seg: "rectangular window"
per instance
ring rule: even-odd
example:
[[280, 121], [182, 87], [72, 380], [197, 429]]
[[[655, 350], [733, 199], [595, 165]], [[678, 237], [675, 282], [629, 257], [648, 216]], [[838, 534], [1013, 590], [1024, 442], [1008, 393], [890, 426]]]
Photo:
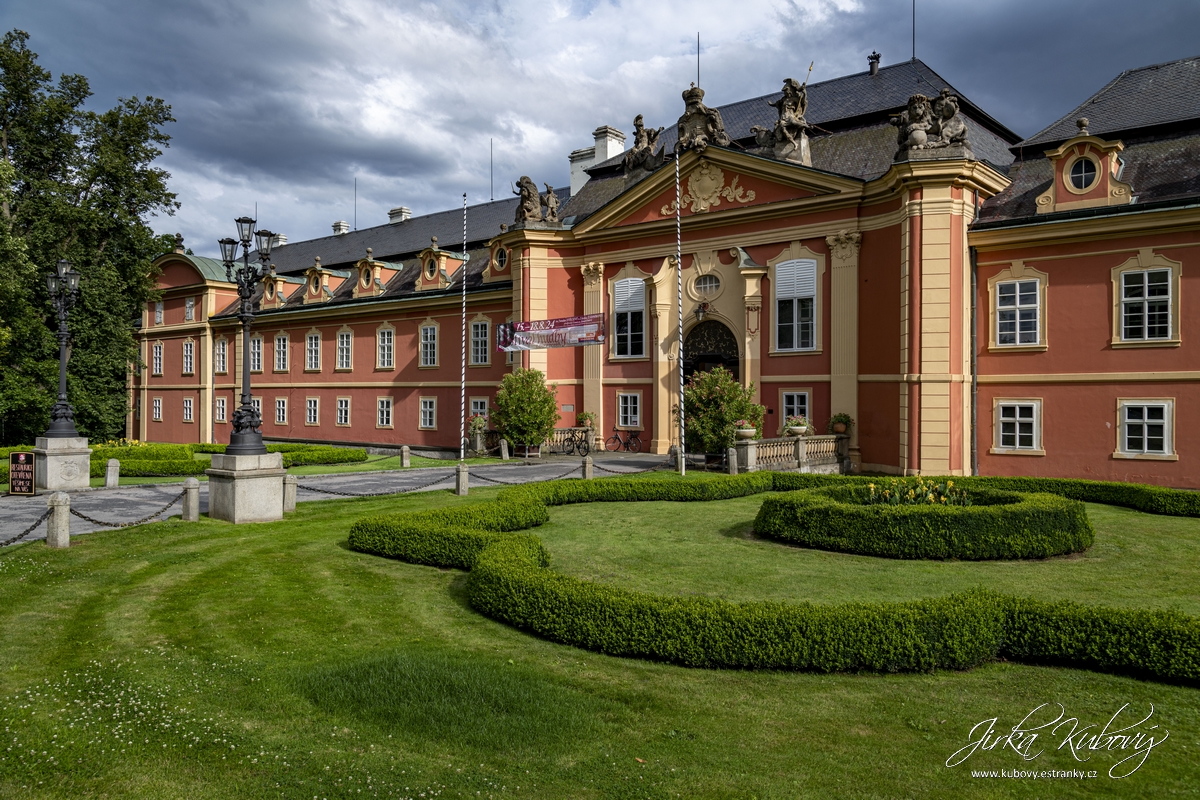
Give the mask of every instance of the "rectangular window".
[[778, 350], [815, 350], [816, 261], [811, 259], [798, 259], [776, 265], [776, 346]]
[[274, 370], [277, 372], [286, 372], [288, 369], [288, 337], [285, 333], [275, 336], [275, 351]]
[[142, 405], [142, 401], [140, 397], [135, 399], [135, 419], [139, 420], [141, 419]]
[[287, 424], [287, 402], [286, 398], [277, 398], [275, 401], [275, 424]]
[[261, 419], [262, 409], [262, 403], [261, 398], [257, 397], [251, 397], [251, 404], [254, 410], [259, 416]]
[[377, 413], [377, 427], [392, 427], [392, 398], [378, 398]]
[[252, 372], [261, 372], [263, 365], [263, 337], [255, 336], [250, 338], [250, 368]]
[[420, 398], [420, 412], [419, 427], [422, 429], [432, 429], [436, 427], [436, 398], [423, 398]]
[[183, 364], [182, 371], [184, 375], [189, 375], [194, 373], [194, 343], [186, 340], [183, 344]]
[[155, 343], [152, 349], [152, 375], [162, 375], [163, 363], [163, 345], [160, 343]]
[[220, 397], [216, 398], [215, 407], [215, 418], [217, 422], [227, 422], [227, 403], [226, 398]]
[[185, 321], [194, 321], [195, 313], [195, 297], [187, 297], [185, 300]]
[[1170, 310], [1171, 270], [1150, 270], [1121, 273], [1121, 334], [1123, 340], [1171, 339], [1171, 327]]
[[488, 416], [488, 398], [471, 398], [470, 403], [470, 414], [473, 416], [478, 414], [479, 415]]
[[490, 325], [487, 321], [471, 322], [471, 365], [484, 365], [490, 363], [489, 332]]
[[1121, 452], [1135, 455], [1139, 454], [1168, 455], [1172, 453], [1170, 430], [1171, 420], [1171, 409], [1168, 403], [1146, 403], [1137, 402], [1121, 404]]
[[430, 325], [420, 327], [420, 367], [437, 367], [437, 330], [436, 326]]
[[391, 369], [394, 365], [394, 331], [390, 329], [382, 329], [377, 332], [377, 367], [383, 369]]
[[320, 362], [320, 350], [321, 338], [319, 334], [311, 333], [306, 336], [306, 370], [319, 371], [321, 367]]
[[809, 396], [807, 392], [782, 392], [783, 411], [784, 421], [788, 417], [802, 416], [808, 419], [809, 415]]
[[340, 426], [348, 426], [350, 423], [350, 398], [337, 398], [336, 424]]
[[223, 374], [227, 372], [227, 365], [228, 343], [225, 339], [216, 340], [214, 352], [214, 368], [216, 373]]
[[306, 398], [306, 425], [319, 425], [319, 402], [318, 398]]
[[164, 321], [164, 305], [162, 301], [156, 301], [154, 304], [154, 323], [157, 325], [162, 325]]
[[162, 400], [159, 396], [152, 399], [152, 419], [156, 421], [162, 421]]
[[620, 357], [642, 357], [645, 353], [644, 341], [645, 289], [645, 282], [639, 278], [619, 280], [614, 284], [615, 340], [615, 356]]
[[193, 398], [183, 398], [183, 422], [193, 422]]
[[1041, 450], [1040, 441], [1038, 405], [1034, 403], [999, 403], [998, 412], [997, 448], [1003, 450]]
[[1036, 279], [996, 283], [997, 345], [1022, 345], [1039, 344], [1039, 283]]
[[352, 332], [343, 331], [338, 333], [337, 342], [337, 369], [342, 370], [348, 370], [352, 368]]
[[617, 394], [618, 402], [618, 423], [619, 427], [640, 429], [640, 394]]

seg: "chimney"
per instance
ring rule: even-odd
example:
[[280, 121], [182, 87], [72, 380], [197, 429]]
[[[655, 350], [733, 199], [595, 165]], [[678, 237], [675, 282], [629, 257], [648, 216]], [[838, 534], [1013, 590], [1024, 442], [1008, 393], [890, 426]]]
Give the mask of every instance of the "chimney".
[[388, 213], [389, 224], [398, 224], [407, 221], [411, 216], [411, 210], [407, 207], [402, 206], [391, 209]]
[[184, 246], [184, 238], [181, 233], [176, 233], [174, 243], [174, 252], [178, 254], [183, 254], [187, 251]]
[[288, 238], [285, 234], [277, 233], [272, 238], [272, 247], [273, 249], [287, 244]]
[[348, 222], [343, 220], [337, 220], [332, 225], [334, 235], [343, 235], [350, 232], [350, 227]]
[[624, 152], [626, 137], [624, 133], [608, 125], [599, 127], [593, 133], [595, 146], [576, 150], [570, 153], [571, 195], [576, 194], [589, 179], [585, 170]]
[[869, 66], [869, 74], [873, 76], [877, 75], [879, 70], [879, 64], [881, 59], [881, 55], [878, 52], [874, 51], [868, 56]]

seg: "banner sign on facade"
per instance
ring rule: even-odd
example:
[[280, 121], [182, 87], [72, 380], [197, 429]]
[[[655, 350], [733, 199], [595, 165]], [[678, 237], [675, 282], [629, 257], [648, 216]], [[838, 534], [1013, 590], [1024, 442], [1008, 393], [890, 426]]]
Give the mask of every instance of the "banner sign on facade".
[[497, 326], [497, 344], [499, 350], [509, 352], [562, 347], [572, 347], [602, 344], [605, 339], [603, 314], [594, 314], [564, 318], [506, 323]]
[[33, 453], [19, 452], [14, 452], [9, 454], [9, 477], [8, 481], [9, 487], [8, 494], [31, 496], [35, 495], [35, 462]]

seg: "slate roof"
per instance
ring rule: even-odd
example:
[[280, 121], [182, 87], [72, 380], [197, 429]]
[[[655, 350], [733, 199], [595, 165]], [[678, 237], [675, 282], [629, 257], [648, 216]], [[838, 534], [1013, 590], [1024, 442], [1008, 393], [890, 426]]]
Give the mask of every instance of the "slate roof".
[[[273, 248], [270, 259], [279, 275], [297, 274], [308, 269], [319, 255], [323, 268], [347, 267], [365, 257], [367, 247], [373, 248], [372, 259], [379, 261], [399, 261], [416, 254], [430, 246], [432, 236], [438, 236], [438, 248], [460, 252], [463, 244], [462, 208], [413, 217], [402, 223], [380, 225], [343, 234], [296, 242]], [[511, 198], [469, 206], [467, 216], [467, 249], [481, 246], [500, 233], [500, 223], [513, 224], [519, 198]], [[558, 188], [554, 190], [564, 203], [570, 198], [570, 188]]]
[[1019, 143], [1014, 149], [1037, 147], [1042, 150], [1049, 149], [1077, 135], [1076, 120], [1085, 116], [1089, 121], [1089, 131], [1092, 135], [1113, 138], [1136, 130], [1200, 119], [1200, 56], [1144, 67], [1123, 72], [1073, 110], [1043, 130]]

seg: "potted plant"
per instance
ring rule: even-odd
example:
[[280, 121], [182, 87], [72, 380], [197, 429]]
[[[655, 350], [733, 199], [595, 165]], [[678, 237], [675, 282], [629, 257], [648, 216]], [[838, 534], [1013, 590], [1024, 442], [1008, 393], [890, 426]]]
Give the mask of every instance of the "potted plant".
[[842, 412], [833, 415], [830, 419], [828, 429], [830, 433], [839, 434], [843, 434], [848, 433], [850, 429], [855, 423], [854, 419], [847, 413]]
[[752, 421], [744, 419], [739, 419], [734, 422], [735, 432], [737, 438], [743, 440], [748, 440], [755, 439], [757, 434], [757, 429]]
[[[723, 457], [727, 448], [733, 445], [738, 438], [754, 438], [763, 427], [766, 410], [764, 406], [754, 402], [754, 385], [744, 386], [724, 367], [719, 366], [709, 371], [698, 371], [692, 375], [684, 389], [684, 420], [686, 427], [686, 443], [688, 452], [710, 454], [716, 457]], [[751, 435], [738, 437], [737, 428], [754, 431]]]
[[806, 417], [802, 415], [796, 416], [788, 416], [785, 420], [785, 430], [788, 435], [797, 436], [804, 435], [808, 433], [810, 429], [809, 423]]
[[586, 411], [577, 413], [577, 427], [586, 428], [590, 430], [595, 430], [597, 425], [597, 415], [593, 412], [588, 412]]
[[477, 413], [471, 415], [468, 421], [468, 430], [471, 440], [471, 450], [478, 452], [483, 452], [486, 448], [484, 438], [484, 433], [488, 424], [488, 420], [486, 415]]

